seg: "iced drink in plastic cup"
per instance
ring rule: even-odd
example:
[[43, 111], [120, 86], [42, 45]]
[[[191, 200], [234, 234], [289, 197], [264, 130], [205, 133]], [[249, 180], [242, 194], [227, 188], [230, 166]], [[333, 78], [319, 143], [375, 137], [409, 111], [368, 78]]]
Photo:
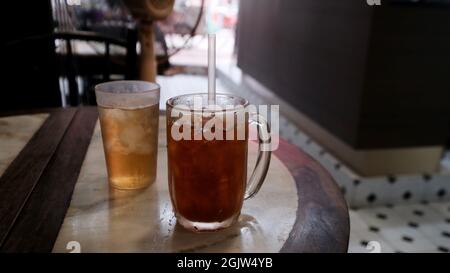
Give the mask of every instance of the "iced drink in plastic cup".
[[158, 85], [154, 83], [139, 81], [116, 81], [99, 84], [95, 88], [105, 156], [109, 182], [112, 187], [119, 189], [139, 189], [147, 187], [155, 181], [156, 177], [158, 141], [159, 106], [159, 95], [160, 89]]

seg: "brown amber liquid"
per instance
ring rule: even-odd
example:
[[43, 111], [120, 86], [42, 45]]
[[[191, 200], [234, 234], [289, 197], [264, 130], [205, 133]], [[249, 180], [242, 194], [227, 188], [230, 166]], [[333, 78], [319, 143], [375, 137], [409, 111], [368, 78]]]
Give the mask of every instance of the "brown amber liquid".
[[98, 107], [107, 168], [110, 184], [114, 187], [120, 189], [137, 189], [146, 187], [155, 181], [156, 177], [158, 138], [159, 104], [148, 107], [136, 109], [123, 109]]
[[247, 140], [181, 140], [177, 141], [172, 138], [170, 131], [173, 122], [169, 116], [167, 120], [168, 161], [169, 189], [176, 214], [192, 222], [200, 222], [204, 223], [221, 222], [235, 218], [239, 215], [243, 202], [247, 176]]

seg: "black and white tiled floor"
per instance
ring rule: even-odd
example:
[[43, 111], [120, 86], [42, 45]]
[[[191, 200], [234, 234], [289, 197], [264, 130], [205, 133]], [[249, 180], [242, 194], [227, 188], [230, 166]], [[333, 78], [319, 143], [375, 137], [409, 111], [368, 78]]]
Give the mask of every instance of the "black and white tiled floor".
[[[280, 114], [280, 136], [300, 147], [323, 165], [335, 179], [340, 186], [351, 208], [350, 213], [351, 231], [349, 252], [370, 252], [375, 250], [392, 253], [397, 252], [448, 252], [450, 248], [450, 170], [450, 154], [447, 154], [447, 160], [443, 160], [443, 171], [436, 174], [427, 174], [392, 177], [375, 177], [365, 178], [358, 175], [298, 128], [284, 116]], [[206, 90], [207, 82], [206, 76], [178, 75], [170, 77], [158, 77], [162, 92], [162, 107], [166, 98], [177, 95], [197, 91]], [[230, 82], [230, 79], [218, 80], [218, 91], [236, 93], [246, 98], [253, 104], [267, 104], [261, 96], [249, 89]], [[375, 243], [380, 248], [374, 247]], [[236, 73], [229, 71], [225, 73]]]
[[379, 206], [397, 204], [411, 204], [418, 203], [422, 201], [434, 202], [445, 201], [450, 201], [450, 174], [446, 172], [444, 168], [441, 172], [432, 174], [409, 175], [393, 176], [367, 177], [361, 177], [353, 171], [342, 162], [329, 153], [313, 140], [311, 139], [292, 124], [282, 118], [280, 135], [303, 149], [323, 165], [333, 176], [339, 184], [349, 204], [353, 207]]
[[391, 253], [400, 252], [440, 252], [445, 253], [450, 251], [450, 202], [438, 202], [440, 203], [414, 204], [366, 208], [350, 211], [351, 230], [349, 252], [371, 252], [367, 247], [368, 242], [375, 241], [379, 243], [381, 252]]

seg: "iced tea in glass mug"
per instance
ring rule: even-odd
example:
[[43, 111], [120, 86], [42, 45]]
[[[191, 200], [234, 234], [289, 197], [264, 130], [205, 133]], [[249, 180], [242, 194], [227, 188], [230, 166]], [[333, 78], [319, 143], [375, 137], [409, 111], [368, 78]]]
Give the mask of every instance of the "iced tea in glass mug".
[[[203, 106], [208, 103], [208, 94], [191, 94], [172, 98], [167, 101], [167, 112], [168, 174], [169, 190], [177, 222], [187, 229], [194, 231], [212, 231], [221, 229], [231, 226], [238, 219], [244, 200], [256, 194], [264, 181], [270, 161], [271, 151], [261, 149], [262, 145], [270, 143], [268, 124], [260, 116], [246, 111], [248, 101], [237, 96], [217, 94], [215, 104], [219, 106], [214, 108], [206, 107], [194, 108], [194, 101], [201, 101]], [[257, 162], [249, 181], [247, 182], [248, 129], [249, 123], [256, 124], [264, 137], [259, 138], [259, 153]], [[218, 118], [212, 123], [213, 118]]]
[[95, 90], [98, 107], [103, 143], [109, 182], [112, 187], [119, 189], [138, 189], [147, 187], [154, 182], [156, 178], [158, 139], [159, 105], [160, 88], [157, 84], [143, 81], [114, 81], [96, 85]]

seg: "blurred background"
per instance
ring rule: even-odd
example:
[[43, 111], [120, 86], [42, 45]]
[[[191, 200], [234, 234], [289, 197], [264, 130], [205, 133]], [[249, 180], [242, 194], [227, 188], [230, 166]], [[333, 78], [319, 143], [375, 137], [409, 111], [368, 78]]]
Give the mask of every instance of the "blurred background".
[[319, 161], [334, 177], [351, 208], [351, 233], [350, 252], [367, 252], [366, 245], [373, 240], [382, 242], [382, 252], [448, 252], [450, 248], [450, 121], [450, 0], [381, 0], [379, 5], [371, 5], [365, 0], [168, 0], [151, 1], [115, 0], [43, 0], [39, 1], [5, 1], [2, 5], [2, 22], [0, 112], [16, 112], [53, 107], [96, 105], [93, 87], [100, 82], [124, 79], [140, 79], [156, 81], [161, 85], [161, 109], [165, 109], [165, 99], [180, 94], [206, 91], [207, 38], [204, 33], [215, 32], [217, 37], [218, 91], [234, 93], [247, 98], [254, 104], [280, 104], [280, 134]]

